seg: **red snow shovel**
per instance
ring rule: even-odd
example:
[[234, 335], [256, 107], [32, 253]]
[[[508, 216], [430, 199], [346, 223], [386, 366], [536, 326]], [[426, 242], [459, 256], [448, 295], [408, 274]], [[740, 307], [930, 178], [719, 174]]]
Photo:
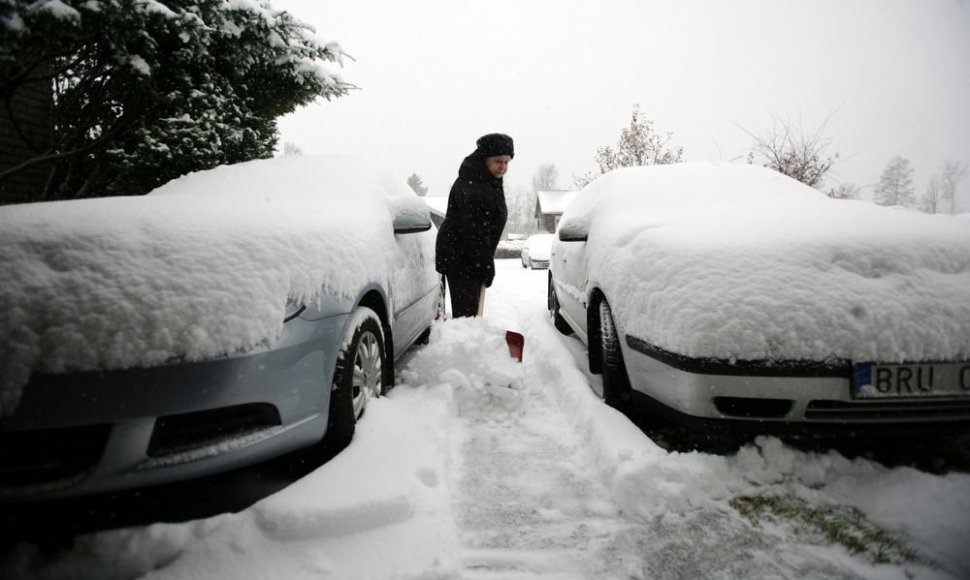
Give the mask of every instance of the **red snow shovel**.
[[[505, 339], [511, 356], [521, 363], [523, 358], [524, 342], [524, 336], [520, 333], [506, 329]], [[477, 314], [480, 318], [484, 313], [485, 285], [480, 285], [480, 291], [478, 305], [478, 312]]]

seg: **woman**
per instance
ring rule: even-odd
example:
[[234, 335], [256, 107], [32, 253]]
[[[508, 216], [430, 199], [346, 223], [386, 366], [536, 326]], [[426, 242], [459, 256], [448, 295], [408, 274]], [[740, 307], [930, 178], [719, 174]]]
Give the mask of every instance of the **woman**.
[[477, 149], [464, 159], [459, 169], [458, 176], [450, 191], [446, 217], [439, 230], [436, 242], [436, 269], [447, 278], [454, 317], [471, 317], [480, 313], [479, 303], [484, 299], [484, 288], [490, 286], [495, 275], [494, 254], [507, 220], [507, 210], [503, 188], [503, 177], [514, 154], [513, 141], [508, 135], [495, 133], [482, 136], [476, 141]]

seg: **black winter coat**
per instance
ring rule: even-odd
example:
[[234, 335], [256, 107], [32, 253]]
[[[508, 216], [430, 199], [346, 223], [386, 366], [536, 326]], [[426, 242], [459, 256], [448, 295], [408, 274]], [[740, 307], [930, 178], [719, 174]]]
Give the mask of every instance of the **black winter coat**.
[[474, 153], [464, 159], [459, 170], [459, 174], [450, 191], [445, 219], [438, 232], [436, 243], [436, 270], [450, 278], [480, 281], [490, 287], [495, 274], [494, 254], [507, 220], [507, 208], [501, 178], [495, 178], [487, 169], [484, 158]]

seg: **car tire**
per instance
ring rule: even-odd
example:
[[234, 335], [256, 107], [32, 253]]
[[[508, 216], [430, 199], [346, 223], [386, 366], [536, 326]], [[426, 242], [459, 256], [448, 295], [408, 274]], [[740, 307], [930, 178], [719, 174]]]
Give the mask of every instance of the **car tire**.
[[339, 450], [347, 446], [353, 438], [357, 419], [362, 415], [370, 398], [383, 395], [387, 387], [385, 383], [387, 356], [384, 346], [384, 335], [380, 319], [374, 311], [366, 307], [360, 307], [353, 312], [343, 343], [344, 345], [338, 355], [331, 389], [328, 426], [325, 442], [326, 446]]
[[599, 303], [601, 351], [602, 358], [603, 400], [610, 406], [622, 411], [627, 410], [631, 404], [632, 392], [627, 372], [625, 366], [619, 338], [614, 322], [609, 304], [604, 300]]
[[548, 277], [548, 287], [547, 306], [549, 311], [552, 315], [553, 320], [553, 324], [557, 331], [566, 336], [572, 335], [574, 331], [560, 313], [560, 306], [555, 292], [551, 272]]

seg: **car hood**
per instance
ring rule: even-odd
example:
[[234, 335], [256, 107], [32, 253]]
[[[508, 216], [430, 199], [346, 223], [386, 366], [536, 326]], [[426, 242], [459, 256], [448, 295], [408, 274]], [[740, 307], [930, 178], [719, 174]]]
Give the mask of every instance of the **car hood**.
[[[353, 296], [367, 283], [385, 284], [396, 264], [392, 217], [409, 212], [428, 214], [425, 206], [406, 186], [386, 177], [371, 161], [341, 157], [288, 157], [227, 166], [182, 177], [145, 196], [27, 204], [0, 208], [0, 267], [5, 274], [0, 294], [0, 411], [10, 411], [33, 369], [54, 372], [154, 365], [172, 359], [199, 360], [268, 344], [280, 336], [286, 300], [306, 301], [323, 291], [338, 296]], [[422, 249], [430, 264], [433, 246]], [[424, 283], [420, 276], [412, 276], [415, 286]]]
[[[688, 356], [751, 360], [763, 359], [885, 361], [970, 360], [970, 228], [965, 220], [876, 206], [867, 202], [834, 200], [780, 175], [758, 175], [754, 185], [737, 191], [751, 176], [732, 182], [719, 168], [700, 168], [708, 189], [692, 204], [687, 193], [656, 204], [636, 199], [658, 183], [632, 176], [603, 190], [570, 218], [586, 222], [589, 278], [607, 292], [622, 330], [662, 348]], [[672, 168], [675, 183], [699, 168]]]

